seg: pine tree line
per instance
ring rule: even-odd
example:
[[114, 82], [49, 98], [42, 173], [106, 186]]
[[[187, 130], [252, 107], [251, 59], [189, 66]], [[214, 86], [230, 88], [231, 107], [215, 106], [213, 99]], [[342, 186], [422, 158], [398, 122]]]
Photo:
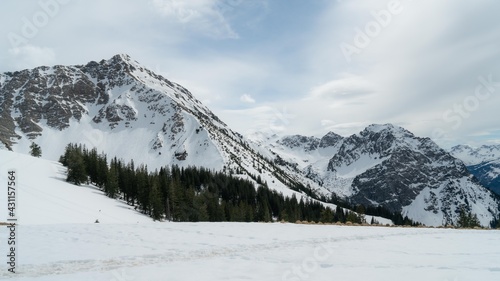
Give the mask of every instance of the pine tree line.
[[[330, 223], [340, 222], [365, 223], [363, 214], [375, 212], [363, 206], [357, 206], [351, 209], [358, 212], [351, 211], [340, 205], [334, 210], [327, 208], [317, 200], [309, 199], [302, 199], [298, 200], [296, 196], [286, 197], [274, 190], [269, 189], [259, 176], [253, 175], [260, 186], [256, 189], [253, 182], [232, 176], [222, 172], [216, 172], [200, 167], [193, 167], [183, 168], [176, 166], [166, 167], [150, 172], [146, 165], [135, 166], [133, 160], [127, 163], [120, 159], [113, 158], [108, 166], [106, 154], [97, 152], [96, 148], [89, 150], [84, 146], [69, 143], [59, 161], [68, 168], [67, 181], [79, 185], [86, 183], [93, 184], [102, 190], [111, 198], [120, 199], [156, 220], [187, 221], [229, 221], [252, 222], [256, 221], [267, 222], [275, 220], [291, 222], [302, 221]], [[401, 217], [401, 221], [396, 224], [415, 224], [410, 220], [406, 220]], [[311, 193], [310, 188], [301, 186], [297, 190], [307, 190]], [[385, 214], [395, 215], [387, 211], [379, 211]]]
[[461, 228], [468, 228], [481, 227], [480, 221], [479, 220], [476, 214], [473, 214], [463, 206], [460, 209], [459, 218], [457, 222], [457, 226]]

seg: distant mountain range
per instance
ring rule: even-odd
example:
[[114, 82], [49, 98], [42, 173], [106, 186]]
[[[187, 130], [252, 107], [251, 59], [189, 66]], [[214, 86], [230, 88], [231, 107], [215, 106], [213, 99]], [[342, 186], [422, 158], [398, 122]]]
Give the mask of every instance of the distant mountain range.
[[[252, 135], [246, 138], [231, 129], [188, 91], [184, 87], [150, 71], [126, 55], [117, 55], [110, 59], [77, 66], [53, 66], [0, 74], [0, 147], [20, 152], [27, 153], [32, 140], [40, 145], [45, 158], [57, 160], [68, 143], [82, 143], [123, 159], [133, 159], [137, 163], [143, 163], [154, 169], [166, 165], [201, 166], [248, 178], [260, 177], [268, 186], [289, 196], [298, 192], [318, 197], [335, 195], [351, 203], [372, 206], [382, 206], [428, 225], [452, 224], [456, 222], [461, 209], [476, 214], [485, 227], [499, 213], [499, 201], [491, 192], [482, 186], [461, 161], [439, 147], [429, 139], [417, 137], [407, 130], [390, 124], [372, 125], [355, 135], [343, 137], [331, 132], [320, 138], [303, 136]], [[477, 152], [483, 160], [496, 153]]]
[[450, 153], [457, 158], [463, 160], [470, 172], [475, 176], [476, 176], [481, 183], [483, 185], [497, 194], [500, 195], [500, 145], [485, 145], [475, 148], [465, 145], [459, 145], [451, 148]]
[[[269, 137], [265, 142], [261, 136], [259, 143], [279, 158], [281, 166], [292, 166], [319, 185], [333, 192], [354, 204], [361, 204], [371, 206], [383, 206], [391, 210], [401, 212], [411, 218], [428, 225], [450, 224], [456, 221], [461, 208], [478, 214], [482, 223], [487, 224], [493, 214], [498, 213], [498, 200], [470, 174], [463, 162], [439, 147], [430, 138], [419, 138], [403, 128], [388, 124], [383, 125], [371, 125], [359, 133], [345, 138], [330, 133], [321, 139], [301, 136]], [[329, 145], [319, 146], [321, 142]], [[321, 140], [332, 140], [327, 143]]]

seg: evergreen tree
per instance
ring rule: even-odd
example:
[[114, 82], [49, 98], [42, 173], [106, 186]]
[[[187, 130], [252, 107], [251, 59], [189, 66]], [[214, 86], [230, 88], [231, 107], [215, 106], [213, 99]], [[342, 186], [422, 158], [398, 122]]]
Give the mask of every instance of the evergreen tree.
[[76, 185], [80, 185], [86, 182], [88, 178], [85, 168], [85, 164], [83, 158], [83, 153], [80, 147], [73, 146], [70, 150], [67, 156], [64, 161], [67, 163], [68, 171], [67, 177], [67, 181], [72, 183]]
[[149, 203], [150, 195], [149, 195], [151, 190], [150, 187], [149, 178], [147, 168], [147, 166], [143, 165], [141, 165], [137, 170], [135, 180], [136, 178], [137, 194], [138, 203], [145, 214], [150, 214], [150, 205]]
[[209, 221], [208, 206], [204, 196], [196, 196], [194, 200], [194, 209], [197, 210], [197, 215], [196, 220], [199, 221]]
[[324, 208], [321, 212], [321, 217], [320, 221], [324, 223], [329, 223], [333, 222], [333, 218], [334, 216], [333, 212], [330, 208], [326, 207], [328, 208]]
[[457, 226], [462, 228], [466, 228], [481, 227], [480, 222], [476, 214], [472, 214], [469, 210], [468, 212], [465, 207], [461, 207], [458, 221], [457, 222]]
[[151, 217], [155, 220], [160, 220], [162, 219], [164, 210], [163, 201], [162, 195], [160, 190], [159, 177], [154, 175], [152, 179], [151, 186], [150, 199], [149, 199], [151, 207]]
[[38, 157], [38, 158], [42, 156], [42, 154], [41, 147], [37, 144], [33, 142], [32, 142], [30, 146], [30, 155], [34, 157]]
[[118, 177], [117, 164], [116, 162], [112, 161], [108, 172], [107, 175], [106, 183], [104, 189], [107, 196], [111, 198], [115, 198], [117, 193], [119, 189]]
[[346, 221], [347, 220], [348, 222], [357, 223], [362, 223], [362, 219], [357, 213], [350, 211], [349, 211], [347, 215]]
[[179, 209], [178, 211], [180, 204], [179, 200], [180, 194], [180, 183], [178, 179], [174, 178], [175, 179], [172, 179], [169, 186], [167, 204], [169, 206], [169, 210], [167, 210], [167, 214], [170, 214], [170, 220], [177, 221], [181, 215]]
[[98, 155], [96, 147], [89, 151], [88, 150], [84, 148], [83, 151], [84, 160], [87, 173], [89, 177], [91, 183], [93, 183], [97, 185], [98, 177]]
[[97, 157], [97, 164], [96, 162], [97, 168], [96, 177], [95, 182], [98, 187], [103, 188], [107, 181], [108, 169], [107, 162], [107, 158], [105, 154], [102, 154]]

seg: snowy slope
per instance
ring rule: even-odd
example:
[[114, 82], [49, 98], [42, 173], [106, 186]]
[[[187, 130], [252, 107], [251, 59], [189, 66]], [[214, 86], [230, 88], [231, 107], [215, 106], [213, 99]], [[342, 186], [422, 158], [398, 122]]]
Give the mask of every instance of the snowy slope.
[[333, 184], [328, 184], [329, 179], [325, 174], [330, 158], [337, 153], [342, 140], [342, 137], [332, 132], [330, 132], [320, 138], [297, 135], [289, 136], [267, 135], [261, 131], [248, 136], [252, 147], [261, 154], [274, 160], [274, 162], [288, 173], [299, 178], [303, 178], [306, 183], [316, 189], [318, 193], [328, 196], [333, 192], [337, 194], [343, 194], [340, 188], [336, 189], [332, 188]]
[[468, 145], [458, 145], [450, 148], [450, 153], [455, 157], [463, 161], [467, 165], [469, 166], [500, 159], [500, 145], [483, 145], [479, 147], [472, 147]]
[[[175, 281], [204, 280], [208, 281], [227, 280], [291, 281], [296, 280], [406, 280], [410, 281], [433, 280], [500, 280], [500, 268], [498, 264], [500, 237], [497, 231], [366, 227], [320, 226], [285, 224], [203, 223], [159, 223], [153, 224], [75, 224], [24, 226], [19, 235], [19, 258], [22, 262], [15, 277], [2, 268], [0, 275], [1, 280], [38, 281], [81, 281], [86, 280], [101, 281], [170, 280]], [[4, 238], [7, 229], [2, 226], [0, 234]], [[3, 254], [0, 263], [5, 264]]]
[[[66, 168], [58, 163], [21, 154], [0, 150], [0, 182], [4, 184], [7, 182], [7, 171], [15, 169], [17, 173], [17, 182], [18, 216], [19, 222], [23, 225], [83, 223], [94, 223], [97, 219], [101, 223], [145, 223], [152, 222], [151, 218], [143, 215], [121, 201], [108, 199], [104, 193], [92, 186], [76, 186], [66, 182]], [[3, 207], [7, 201], [7, 192], [0, 192], [0, 201]], [[0, 209], [0, 221], [4, 221], [7, 217], [6, 207]]]
[[[7, 182], [7, 171], [15, 170], [17, 174], [18, 186], [17, 190], [19, 218], [19, 223], [25, 225], [56, 224], [94, 223], [97, 219], [101, 223], [145, 223], [152, 222], [151, 218], [136, 211], [124, 202], [111, 199], [96, 187], [87, 185], [77, 186], [66, 182], [67, 168], [58, 162], [41, 159], [18, 153], [0, 150], [0, 178], [2, 182]], [[5, 221], [7, 215], [3, 207], [0, 213], [0, 221]], [[7, 202], [6, 192], [1, 192], [0, 197], [0, 202]]]

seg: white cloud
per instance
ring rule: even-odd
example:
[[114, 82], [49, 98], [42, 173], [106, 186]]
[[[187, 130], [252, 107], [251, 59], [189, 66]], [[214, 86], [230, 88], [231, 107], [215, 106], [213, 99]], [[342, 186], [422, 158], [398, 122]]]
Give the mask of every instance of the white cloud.
[[250, 95], [246, 94], [245, 94], [241, 96], [240, 99], [242, 102], [247, 103], [251, 103], [249, 104], [255, 103], [255, 99], [253, 99]]
[[264, 105], [247, 109], [235, 110], [224, 110], [220, 113], [231, 127], [236, 128], [241, 128], [236, 130], [246, 135], [255, 133], [256, 132], [262, 132], [268, 134], [289, 134], [296, 121], [296, 116], [285, 106], [280, 107], [269, 105]]
[[492, 11], [499, 8], [497, 2], [482, 0], [480, 6], [471, 2], [456, 3], [429, 1], [399, 1], [404, 9], [400, 14], [392, 16], [392, 21], [375, 36], [370, 38], [370, 43], [348, 63], [339, 46], [344, 42], [353, 43], [358, 28], [363, 30], [368, 23], [375, 20], [372, 11], [380, 11], [387, 8], [388, 0], [374, 1], [344, 1], [332, 4], [319, 19], [308, 53], [312, 72], [324, 82], [311, 89], [306, 100], [314, 110], [307, 111], [319, 120], [333, 120], [333, 123], [323, 122], [327, 129], [345, 130], [336, 124], [345, 124], [354, 130], [357, 124], [390, 122], [403, 125], [420, 136], [431, 136], [434, 128], [444, 128], [447, 133], [446, 142], [464, 142], [476, 132], [489, 132], [500, 129], [499, 124], [495, 120], [496, 113], [494, 104], [498, 105], [498, 99], [494, 97], [480, 104], [480, 108], [464, 118], [458, 130], [453, 129], [443, 119], [443, 113], [474, 93], [478, 76], [494, 75], [494, 81], [500, 80], [500, 51], [497, 47], [500, 41], [500, 27], [497, 16]]
[[[7, 36], [0, 38], [0, 48], [8, 50], [0, 54], [2, 72], [55, 64], [82, 64], [92, 60], [106, 59], [117, 53], [127, 53], [146, 66], [189, 89], [199, 100], [209, 103], [210, 108], [236, 130], [242, 132], [257, 128], [274, 128], [285, 134], [323, 135], [328, 129], [344, 135], [358, 132], [365, 124], [390, 122], [403, 125], [420, 136], [431, 136], [434, 128], [443, 128], [447, 133], [446, 142], [463, 142], [473, 139], [484, 141], [498, 139], [499, 125], [496, 117], [500, 100], [500, 89], [466, 118], [462, 118], [460, 128], [454, 129], [443, 118], [444, 113], [474, 94], [478, 76], [493, 75], [495, 81], [500, 81], [500, 26], [497, 14], [500, 2], [485, 0], [459, 2], [422, 0], [417, 1], [401, 0], [403, 11], [395, 16], [349, 64], [339, 47], [342, 42], [353, 43], [357, 28], [364, 29], [367, 23], [374, 20], [372, 12], [386, 9], [390, 0], [356, 1], [319, 1], [306, 5], [288, 1], [200, 0], [148, 0], [149, 5], [133, 0], [110, 0], [97, 3], [90, 1], [70, 1], [24, 48], [12, 49]], [[7, 34], [21, 31], [23, 17], [31, 18], [40, 8], [36, 1], [0, 1], [0, 10], [10, 11], [1, 20]], [[258, 17], [257, 25], [248, 28], [250, 20]], [[294, 115], [283, 122], [279, 115]], [[255, 108], [240, 110], [228, 110], [244, 108], [249, 105]], [[477, 132], [498, 132], [486, 135]]]
[[371, 124], [370, 123], [362, 122], [340, 123], [338, 123], [332, 120], [321, 120], [321, 124], [327, 131], [331, 131], [340, 135], [344, 136], [348, 136], [352, 134], [356, 133], [362, 130], [367, 126]]
[[228, 5], [215, 0], [193, 0], [189, 1], [181, 0], [152, 0], [153, 6], [163, 15], [169, 19], [182, 24], [186, 27], [207, 36], [220, 39], [233, 38], [238, 38], [238, 34], [234, 31], [221, 8]]
[[53, 64], [56, 60], [56, 55], [53, 49], [44, 47], [40, 47], [31, 45], [25, 45], [21, 47], [12, 48], [8, 50], [10, 64], [15, 66], [16, 69], [21, 69], [32, 68], [43, 65], [49, 66]]
[[312, 88], [309, 94], [305, 99], [316, 99], [320, 98], [331, 99], [352, 99], [362, 97], [370, 94], [375, 91], [375, 86], [370, 84], [370, 82], [366, 80], [362, 77], [349, 74], [344, 74], [341, 78], [332, 80], [318, 86]]

